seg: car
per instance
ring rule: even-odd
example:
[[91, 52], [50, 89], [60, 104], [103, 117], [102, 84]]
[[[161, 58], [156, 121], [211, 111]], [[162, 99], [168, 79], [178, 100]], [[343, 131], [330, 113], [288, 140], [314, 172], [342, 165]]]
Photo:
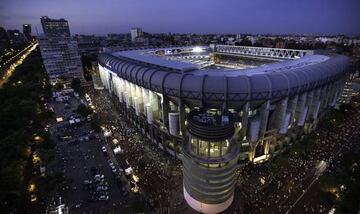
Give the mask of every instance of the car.
[[102, 195], [98, 197], [98, 200], [105, 200], [105, 201], [109, 199], [109, 196], [107, 195]]
[[104, 175], [97, 174], [94, 176], [94, 180], [97, 182], [104, 180]]
[[114, 166], [114, 163], [110, 160], [107, 161], [110, 167]]
[[84, 179], [83, 184], [86, 185], [92, 184], [92, 181], [90, 180], [85, 180]]
[[104, 153], [107, 152], [106, 147], [104, 146], [102, 146], [102, 150]]
[[103, 185], [99, 185], [101, 186], [98, 186], [96, 190], [99, 191], [104, 191], [108, 190], [108, 187]]
[[36, 195], [35, 194], [31, 194], [31, 198], [30, 196], [31, 199], [30, 199], [33, 204], [37, 199]]

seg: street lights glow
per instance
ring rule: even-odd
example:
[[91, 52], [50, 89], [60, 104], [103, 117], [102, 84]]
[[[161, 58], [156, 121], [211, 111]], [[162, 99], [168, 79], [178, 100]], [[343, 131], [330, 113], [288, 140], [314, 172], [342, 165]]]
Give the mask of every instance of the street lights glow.
[[200, 47], [194, 47], [192, 51], [192, 52], [199, 53], [205, 51]]

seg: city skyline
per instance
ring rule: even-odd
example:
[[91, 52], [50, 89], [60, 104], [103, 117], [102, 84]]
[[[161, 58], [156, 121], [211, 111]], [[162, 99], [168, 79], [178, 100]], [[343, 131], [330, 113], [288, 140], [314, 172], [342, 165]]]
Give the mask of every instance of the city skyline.
[[150, 3], [139, 0], [133, 1], [121, 1], [109, 0], [104, 2], [92, 1], [49, 1], [37, 0], [29, 2], [24, 2], [4, 0], [0, 8], [0, 26], [10, 29], [21, 29], [22, 24], [29, 23], [34, 27], [33, 34], [42, 33], [41, 29], [40, 16], [46, 16], [57, 18], [64, 18], [69, 21], [71, 34], [88, 34], [103, 35], [111, 33], [128, 33], [132, 27], [141, 27], [145, 32], [156, 33], [197, 33], [201, 34], [214, 33], [239, 33], [262, 34], [298, 34], [331, 35], [341, 34], [350, 35], [360, 35], [360, 24], [356, 21], [360, 19], [360, 14], [355, 11], [360, 8], [360, 2], [352, 0], [343, 2], [335, 0], [317, 0], [313, 1], [307, 0], [299, 2], [291, 1], [284, 2], [277, 0], [271, 2], [262, 0], [252, 1], [228, 1], [226, 5], [219, 1], [201, 1], [191, 2], [187, 0], [169, 3], [164, 0], [158, 0]]

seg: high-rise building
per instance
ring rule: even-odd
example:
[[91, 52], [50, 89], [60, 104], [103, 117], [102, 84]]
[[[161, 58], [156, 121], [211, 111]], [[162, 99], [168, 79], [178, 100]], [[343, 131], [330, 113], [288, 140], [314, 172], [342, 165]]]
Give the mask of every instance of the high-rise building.
[[82, 67], [81, 58], [78, 52], [78, 46], [76, 41], [69, 38], [63, 38], [59, 39], [58, 37], [45, 37], [39, 37], [39, 42], [42, 58], [47, 72], [50, 78], [66, 77], [67, 78], [83, 78], [83, 72]]
[[42, 26], [45, 36], [58, 37], [70, 37], [70, 32], [69, 28], [68, 21], [62, 18], [63, 19], [50, 19], [49, 17], [45, 16], [44, 16], [40, 18]]
[[134, 42], [137, 40], [135, 39], [142, 37], [143, 33], [142, 29], [140, 28], [133, 28], [130, 30], [131, 36], [131, 41]]
[[32, 32], [31, 25], [29, 24], [23, 24], [23, 34], [24, 34], [26, 38], [30, 40], [32, 36], [31, 34]]
[[9, 39], [5, 29], [1, 27], [0, 28], [0, 52], [1, 54], [3, 50], [4, 52], [4, 50], [9, 47], [10, 43], [9, 44]]
[[18, 30], [8, 30], [7, 32], [9, 40], [11, 46], [18, 47], [20, 47], [26, 43], [27, 41], [26, 37]]
[[50, 78], [53, 79], [60, 77], [71, 78], [78, 78], [83, 79], [83, 72], [82, 67], [81, 58], [78, 52], [78, 46], [77, 41], [71, 38], [68, 23], [65, 19], [51, 19], [47, 17], [41, 17], [41, 21], [43, 29], [45, 35], [39, 38], [39, 44], [41, 53], [46, 70]]

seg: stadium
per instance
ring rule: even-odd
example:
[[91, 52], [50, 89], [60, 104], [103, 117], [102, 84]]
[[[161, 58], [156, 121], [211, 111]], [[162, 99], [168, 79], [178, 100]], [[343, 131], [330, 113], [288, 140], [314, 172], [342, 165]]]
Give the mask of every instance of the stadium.
[[326, 108], [333, 107], [341, 95], [350, 66], [350, 58], [332, 53], [317, 53], [316, 51], [221, 45], [212, 45], [208, 46], [182, 47], [130, 50], [111, 53], [103, 53], [99, 55], [99, 72], [102, 83], [112, 96], [123, 113], [131, 121], [155, 144], [168, 153], [182, 160], [183, 164], [183, 187], [185, 199], [190, 206], [199, 212], [210, 213], [222, 212], [231, 205], [234, 195], [235, 171], [238, 163], [249, 161], [255, 163], [266, 161], [300, 138], [302, 134], [310, 132], [315, 129], [319, 119]]

